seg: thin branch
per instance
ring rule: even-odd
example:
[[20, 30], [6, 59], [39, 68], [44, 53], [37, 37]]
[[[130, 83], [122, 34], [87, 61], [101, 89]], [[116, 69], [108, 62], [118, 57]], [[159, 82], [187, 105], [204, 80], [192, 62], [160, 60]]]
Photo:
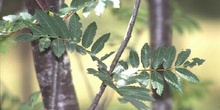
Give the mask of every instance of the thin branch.
[[44, 11], [44, 8], [38, 0], [35, 0], [35, 1], [40, 9], [43, 11]]
[[[133, 29], [136, 19], [137, 15], [141, 0], [136, 0], [133, 11], [132, 15], [130, 19], [126, 34], [124, 39], [120, 46], [118, 51], [112, 62], [110, 66], [109, 74], [112, 76], [112, 73], [116, 66], [119, 60], [127, 45], [131, 37], [131, 36]], [[101, 97], [104, 92], [106, 88], [106, 85], [103, 83], [105, 82], [103, 82], [100, 87], [100, 88], [93, 101], [88, 110], [95, 110], [95, 109], [97, 106]]]

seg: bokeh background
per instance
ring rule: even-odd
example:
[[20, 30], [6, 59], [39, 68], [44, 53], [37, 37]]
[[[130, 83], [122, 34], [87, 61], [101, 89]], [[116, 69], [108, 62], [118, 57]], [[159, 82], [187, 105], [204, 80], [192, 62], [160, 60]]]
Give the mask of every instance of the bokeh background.
[[[182, 30], [174, 29], [173, 34], [173, 44], [179, 51], [190, 48], [192, 51], [191, 57], [198, 57], [206, 60], [204, 64], [198, 67], [193, 68], [192, 70], [199, 78], [201, 82], [198, 84], [184, 83], [185, 86], [184, 93], [178, 93], [173, 90], [173, 95], [175, 110], [220, 110], [220, 59], [219, 61], [220, 53], [220, 0], [177, 0], [173, 9], [178, 13], [176, 17], [177, 19], [183, 15], [189, 16], [194, 22], [186, 23]], [[16, 101], [23, 102], [28, 101], [29, 96], [34, 92], [39, 91], [34, 69], [30, 44], [25, 42], [19, 42], [17, 43], [13, 42], [13, 36], [3, 42], [0, 41], [1, 50], [0, 57], [0, 89], [1, 95], [6, 94], [7, 96], [7, 103], [3, 106], [14, 106]], [[133, 6], [134, 0], [121, 0], [121, 9], [107, 9], [104, 14], [98, 17], [93, 13], [87, 18], [81, 17], [84, 27], [95, 20], [99, 26], [97, 36], [110, 32], [111, 36], [110, 40], [104, 49], [106, 50], [98, 55], [103, 56], [105, 52], [116, 51], [120, 44], [126, 31], [127, 25]], [[96, 67], [96, 63], [91, 60], [89, 56], [82, 56], [76, 53], [68, 53], [71, 59], [72, 75], [81, 110], [86, 110], [91, 102], [101, 83], [98, 78], [95, 77], [86, 73], [86, 68], [92, 67]], [[147, 8], [146, 1], [143, 0], [141, 6], [139, 17], [130, 43], [129, 44], [128, 48], [123, 55], [123, 59], [126, 59], [128, 54], [127, 50], [132, 48], [139, 50], [144, 43], [149, 42], [149, 34]], [[105, 110], [136, 110], [129, 104], [120, 104], [117, 99], [118, 96], [109, 87], [101, 101], [105, 102]], [[5, 15], [17, 13], [23, 10], [24, 2], [23, 0], [3, 0], [3, 7], [0, 13], [0, 17]], [[113, 57], [111, 57], [106, 61], [109, 65]], [[187, 26], [191, 23], [197, 23], [192, 26]], [[67, 0], [67, 5], [71, 0]]]

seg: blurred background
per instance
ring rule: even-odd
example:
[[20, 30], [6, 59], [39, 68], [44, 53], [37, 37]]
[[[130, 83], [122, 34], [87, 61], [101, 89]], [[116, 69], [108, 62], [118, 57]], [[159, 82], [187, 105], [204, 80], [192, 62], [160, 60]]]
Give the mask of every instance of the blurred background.
[[[173, 90], [173, 98], [174, 110], [220, 110], [220, 105], [219, 101], [220, 97], [220, 64], [219, 60], [220, 54], [220, 0], [172, 0], [173, 8], [172, 6], [173, 14], [172, 22], [173, 36], [173, 44], [177, 49], [179, 51], [187, 49], [191, 49], [192, 51], [191, 57], [198, 57], [206, 60], [204, 64], [198, 67], [194, 67], [192, 70], [199, 78], [201, 82], [198, 84], [184, 83], [184, 93], [179, 93]], [[4, 96], [5, 101], [2, 106], [11, 106], [10, 110], [16, 109], [12, 107], [13, 106], [18, 106], [18, 104], [29, 100], [30, 95], [34, 92], [39, 91], [39, 87], [38, 86], [34, 68], [30, 43], [22, 42], [13, 42], [14, 37], [10, 37], [0, 42], [0, 84], [1, 96]], [[121, 0], [121, 9], [107, 9], [104, 14], [98, 17], [93, 13], [87, 18], [82, 16], [81, 19], [85, 27], [93, 21], [95, 20], [99, 28], [98, 29], [97, 37], [108, 32], [112, 34], [109, 42], [105, 47], [105, 51], [99, 54], [101, 56], [111, 51], [116, 51], [122, 41], [127, 28], [127, 24], [129, 20], [133, 7], [134, 0]], [[81, 110], [86, 110], [90, 104], [101, 83], [98, 78], [95, 77], [86, 73], [86, 69], [90, 67], [96, 67], [96, 63], [91, 60], [89, 56], [82, 56], [76, 53], [68, 53], [71, 59], [72, 75]], [[127, 49], [124, 53], [122, 59], [126, 60], [128, 54], [127, 50], [131, 49], [135, 49], [139, 51], [142, 45], [147, 42], [149, 43], [148, 12], [147, 3], [143, 0], [141, 6], [132, 39]], [[108, 88], [103, 97], [101, 102], [105, 102], [105, 110], [136, 110], [129, 104], [120, 104], [117, 99], [118, 95]], [[23, 10], [24, 12], [24, 0], [3, 0], [2, 8], [0, 12], [0, 17], [10, 14], [15, 14]], [[106, 62], [110, 64], [113, 57], [110, 57]], [[66, 0], [66, 4], [70, 3], [70, 0]]]

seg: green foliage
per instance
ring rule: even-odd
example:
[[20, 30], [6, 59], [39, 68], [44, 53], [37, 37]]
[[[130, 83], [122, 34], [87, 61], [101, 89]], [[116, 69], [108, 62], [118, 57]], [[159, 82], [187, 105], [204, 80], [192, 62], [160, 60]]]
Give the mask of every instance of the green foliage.
[[149, 60], [150, 58], [150, 53], [151, 55], [150, 50], [150, 48], [148, 44], [146, 43], [145, 43], [141, 50], [141, 61], [144, 68], [147, 68], [150, 64]]
[[190, 71], [184, 68], [176, 68], [177, 74], [186, 80], [192, 82], [199, 82], [199, 80], [196, 75], [195, 75]]
[[162, 78], [161, 74], [155, 71], [154, 70], [151, 74], [151, 84], [154, 90], [155, 89], [156, 89], [156, 93], [160, 95], [162, 94], [164, 87], [163, 76]]
[[21, 102], [18, 97], [17, 97], [13, 95], [8, 91], [3, 88], [5, 87], [2, 87], [1, 90], [1, 95], [0, 93], [1, 101], [1, 110], [10, 110], [17, 109], [21, 103]]
[[22, 103], [19, 108], [18, 110], [43, 110], [44, 108], [44, 106], [42, 102], [39, 102], [40, 92], [36, 92], [32, 94], [29, 99], [29, 102]]
[[162, 64], [164, 53], [164, 51], [163, 46], [160, 46], [160, 47], [156, 49], [153, 53], [153, 57], [152, 61], [153, 59], [152, 66], [154, 69], [160, 68], [158, 67]]
[[[171, 17], [170, 24], [172, 31], [172, 32], [182, 35], [188, 32], [191, 32], [196, 31], [200, 29], [199, 23], [193, 18], [194, 14], [193, 16], [187, 12], [184, 11], [180, 5], [179, 7], [179, 1], [177, 0], [170, 0], [171, 4], [172, 4], [171, 6], [172, 12]], [[131, 14], [131, 9], [133, 6], [133, 4], [126, 1], [121, 1], [121, 8], [117, 9], [112, 9], [112, 13], [119, 19], [123, 22], [124, 21], [128, 21]], [[146, 25], [150, 26], [149, 14], [150, 13], [145, 11], [148, 10], [149, 10], [149, 5], [148, 3], [147, 7], [145, 3], [144, 5], [142, 5], [139, 11], [139, 13], [137, 17], [137, 21], [136, 22], [137, 26], [136, 26], [139, 31], [145, 29]]]
[[54, 54], [58, 57], [62, 56], [62, 55], [65, 51], [65, 47], [63, 41], [61, 39], [57, 39], [52, 42], [52, 47]]
[[108, 40], [110, 36], [110, 33], [108, 33], [104, 35], [99, 38], [93, 45], [91, 49], [91, 52], [95, 54], [96, 54], [102, 50], [105, 44]]
[[94, 22], [90, 24], [86, 29], [83, 35], [82, 40], [82, 46], [85, 46], [83, 47], [88, 48], [93, 42], [93, 40], [95, 36], [97, 28], [97, 26], [95, 22]]
[[137, 52], [133, 50], [131, 50], [129, 56], [129, 60], [132, 66], [132, 67], [137, 68], [139, 65], [139, 58]]
[[164, 59], [163, 68], [165, 68], [166, 69], [171, 67], [172, 64], [175, 58], [176, 52], [176, 50], [174, 46], [171, 46], [165, 51], [163, 61]]
[[167, 83], [175, 89], [181, 92], [182, 92], [182, 85], [180, 81], [180, 77], [179, 79], [172, 71], [164, 71], [164, 78]]
[[82, 23], [80, 22], [80, 18], [75, 12], [71, 17], [69, 23], [69, 28], [71, 36], [70, 35], [71, 39], [72, 40], [76, 40], [77, 44], [79, 42], [81, 38], [82, 32], [81, 27], [82, 29]]
[[[129, 54], [129, 66], [127, 62], [122, 60], [114, 63], [113, 72], [106, 70], [110, 67], [103, 61], [115, 53], [111, 52], [99, 58], [96, 55], [104, 48], [105, 44], [110, 38], [110, 33], [104, 34], [95, 41], [94, 40], [98, 28], [95, 22], [93, 22], [86, 27], [84, 33], [82, 30], [82, 23], [80, 22], [80, 18], [75, 11], [83, 8], [84, 15], [88, 16], [91, 11], [95, 10], [96, 14], [99, 15], [104, 12], [104, 11], [108, 4], [114, 7], [119, 7], [119, 0], [101, 0], [97, 1], [87, 0], [74, 0], [70, 7], [64, 6], [59, 13], [46, 12], [38, 10], [36, 10], [35, 15], [29, 19], [24, 18], [20, 19], [11, 17], [8, 21], [2, 21], [0, 22], [4, 27], [1, 26], [0, 40], [9, 35], [13, 32], [22, 29], [26, 26], [30, 29], [31, 33], [24, 32], [17, 35], [15, 41], [32, 41], [36, 40], [38, 42], [39, 50], [42, 52], [49, 48], [53, 50], [53, 52], [57, 57], [61, 57], [67, 50], [71, 52], [77, 52], [83, 55], [90, 55], [93, 61], [96, 61], [98, 65], [97, 68], [88, 68], [87, 72], [101, 79], [105, 85], [109, 86], [117, 92], [122, 97], [118, 100], [123, 103], [130, 103], [140, 110], [146, 110], [150, 108], [145, 103], [145, 101], [154, 101], [154, 98], [150, 95], [150, 91], [147, 87], [150, 85], [155, 89], [158, 95], [162, 94], [164, 87], [164, 81], [166, 81], [171, 87], [176, 89], [181, 92], [183, 91], [182, 85], [180, 79], [181, 78], [191, 82], [199, 82], [199, 80], [195, 74], [190, 71], [187, 67], [191, 68], [197, 65], [201, 65], [205, 60], [197, 58], [193, 58], [192, 61], [188, 60], [191, 50], [189, 49], [182, 51], [176, 56], [176, 49], [173, 45], [166, 49], [162, 46], [151, 52], [150, 46], [146, 43], [142, 46], [140, 54], [135, 50], [131, 50]], [[42, 107], [42, 103], [38, 103], [39, 92], [32, 94], [28, 103], [24, 103], [20, 106], [20, 110], [33, 110], [37, 107]], [[70, 19], [69, 22], [65, 23], [65, 18], [60, 17], [60, 16], [69, 14]], [[141, 60], [142, 67], [139, 65]], [[150, 64], [153, 68], [149, 68]]]
[[179, 66], [184, 62], [186, 61], [189, 56], [191, 52], [191, 50], [189, 49], [185, 50], [187, 51], [182, 51], [178, 54], [177, 59], [175, 63], [175, 66]]

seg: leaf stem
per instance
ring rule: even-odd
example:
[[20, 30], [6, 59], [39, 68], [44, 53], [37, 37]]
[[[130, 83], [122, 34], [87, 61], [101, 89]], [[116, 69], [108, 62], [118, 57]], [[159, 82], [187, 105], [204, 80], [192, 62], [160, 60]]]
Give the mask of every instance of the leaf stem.
[[[126, 34], [124, 39], [120, 46], [118, 51], [113, 60], [110, 66], [109, 74], [112, 76], [112, 73], [116, 66], [119, 60], [127, 45], [131, 37], [131, 36], [135, 22], [137, 17], [138, 11], [140, 4], [141, 0], [136, 0], [133, 11], [132, 15], [130, 19]], [[97, 106], [101, 97], [105, 90], [106, 86], [103, 81], [102, 83], [99, 90], [94, 99], [88, 110], [95, 110], [95, 109]]]
[[172, 70], [172, 68], [164, 69], [153, 69], [149, 68], [151, 69], [140, 69], [137, 71], [167, 71]]

